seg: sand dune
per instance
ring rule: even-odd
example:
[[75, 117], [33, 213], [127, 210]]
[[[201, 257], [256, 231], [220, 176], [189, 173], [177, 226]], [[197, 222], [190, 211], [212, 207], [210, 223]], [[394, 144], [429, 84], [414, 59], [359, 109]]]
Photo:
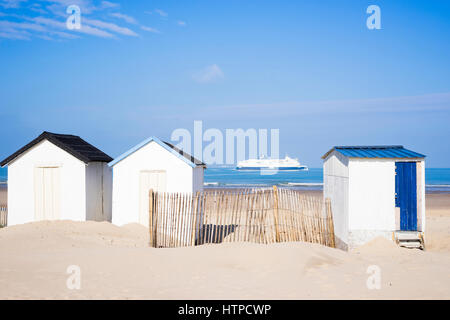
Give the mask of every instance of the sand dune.
[[[33, 223], [0, 229], [0, 299], [215, 299], [416, 299], [423, 298], [450, 299], [450, 244], [449, 239], [450, 211], [444, 202], [442, 210], [429, 209], [427, 251], [403, 249], [384, 239], [377, 239], [349, 253], [309, 243], [282, 243], [270, 245], [259, 245], [248, 243], [228, 243], [176, 249], [156, 249], [147, 247], [147, 229], [139, 225], [115, 226], [105, 222], [78, 222], [66, 221]], [[78, 265], [81, 271], [81, 290], [69, 290], [65, 284], [69, 276], [66, 272], [68, 265]], [[373, 265], [378, 266], [381, 273], [381, 289], [369, 290], [366, 284], [369, 275], [366, 270]]]

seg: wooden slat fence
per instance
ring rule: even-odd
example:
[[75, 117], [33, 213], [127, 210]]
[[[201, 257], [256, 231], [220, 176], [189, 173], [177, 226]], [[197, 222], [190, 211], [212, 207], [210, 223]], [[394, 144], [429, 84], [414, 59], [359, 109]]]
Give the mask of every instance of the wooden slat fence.
[[197, 194], [185, 193], [164, 193], [150, 191], [149, 200], [149, 213], [150, 247], [178, 247], [227, 242], [244, 242], [268, 243], [298, 241], [317, 243], [335, 248], [334, 231], [330, 201], [326, 201], [303, 194], [299, 191], [284, 189], [274, 189], [254, 189], [222, 191], [205, 191]]
[[7, 220], [8, 214], [7, 207], [5, 206], [0, 206], [0, 227], [4, 227], [7, 226]]

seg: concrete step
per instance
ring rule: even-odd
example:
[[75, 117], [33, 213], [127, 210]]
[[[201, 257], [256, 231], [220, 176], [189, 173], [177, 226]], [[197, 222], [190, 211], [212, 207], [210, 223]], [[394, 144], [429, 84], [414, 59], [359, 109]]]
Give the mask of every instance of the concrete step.
[[419, 241], [399, 241], [398, 244], [399, 246], [409, 248], [415, 248], [422, 249], [422, 243]]
[[395, 238], [398, 240], [415, 240], [420, 239], [420, 232], [402, 231], [399, 231], [395, 232]]
[[394, 234], [395, 240], [398, 245], [402, 247], [409, 248], [416, 248], [424, 250], [425, 246], [423, 236], [421, 232], [405, 231], [396, 231]]

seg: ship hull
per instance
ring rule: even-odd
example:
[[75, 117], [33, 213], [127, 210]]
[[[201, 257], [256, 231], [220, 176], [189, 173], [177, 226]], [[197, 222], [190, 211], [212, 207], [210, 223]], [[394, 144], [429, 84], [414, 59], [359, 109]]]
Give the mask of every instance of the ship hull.
[[237, 170], [276, 170], [283, 171], [285, 170], [294, 171], [306, 170], [309, 169], [305, 166], [295, 167], [261, 167], [256, 166], [252, 167], [236, 167]]

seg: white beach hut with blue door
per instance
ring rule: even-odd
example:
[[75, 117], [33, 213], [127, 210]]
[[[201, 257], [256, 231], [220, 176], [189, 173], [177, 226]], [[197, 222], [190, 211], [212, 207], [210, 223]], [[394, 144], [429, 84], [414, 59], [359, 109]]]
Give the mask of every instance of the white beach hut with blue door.
[[336, 241], [338, 247], [345, 250], [361, 245], [379, 236], [394, 240], [402, 246], [423, 248], [424, 244], [425, 220], [425, 155], [406, 149], [402, 146], [336, 146], [327, 152], [322, 158], [324, 162], [323, 168], [324, 180], [324, 198], [331, 199]]
[[139, 223], [148, 227], [149, 221], [149, 191], [177, 193], [195, 193], [203, 190], [203, 179], [205, 164], [167, 142], [162, 141], [156, 137], [150, 137], [126, 152], [108, 164], [113, 170], [113, 192], [112, 215], [112, 223], [119, 225], [131, 223]]

